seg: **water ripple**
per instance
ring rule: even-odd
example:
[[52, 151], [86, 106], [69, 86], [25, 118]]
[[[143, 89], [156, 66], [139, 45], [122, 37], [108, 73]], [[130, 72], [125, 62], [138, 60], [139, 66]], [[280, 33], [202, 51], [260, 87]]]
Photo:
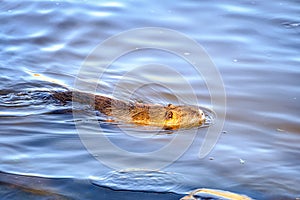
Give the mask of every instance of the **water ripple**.
[[181, 185], [183, 179], [184, 179], [182, 175], [175, 173], [160, 171], [156, 171], [144, 169], [130, 169], [128, 170], [124, 170], [109, 172], [106, 176], [102, 177], [90, 177], [92, 183], [96, 185], [108, 187], [117, 190], [145, 191], [167, 192], [176, 191]]

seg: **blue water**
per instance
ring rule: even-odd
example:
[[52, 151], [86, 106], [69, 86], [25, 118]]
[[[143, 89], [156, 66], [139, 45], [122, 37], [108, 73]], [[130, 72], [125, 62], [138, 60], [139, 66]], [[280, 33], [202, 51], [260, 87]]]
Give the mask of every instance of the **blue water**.
[[[218, 189], [247, 195], [255, 199], [300, 199], [300, 160], [300, 127], [299, 81], [300, 69], [300, 2], [291, 0], [283, 1], [194, 1], [190, 0], [176, 2], [168, 0], [160, 2], [142, 1], [11, 1], [7, 0], [0, 3], [0, 154], [0, 199], [46, 199], [54, 196], [63, 199], [92, 199], [96, 196], [103, 199], [178, 199], [189, 191], [198, 188]], [[171, 153], [182, 153], [181, 157], [169, 163], [162, 169], [141, 169], [136, 166], [153, 166], [153, 163], [165, 162], [164, 158], [150, 157], [132, 159], [120, 158], [118, 152], [108, 149], [100, 155], [87, 151], [76, 128], [78, 124], [93, 121], [95, 117], [75, 116], [64, 111], [72, 109], [72, 104], [63, 105], [51, 98], [51, 92], [68, 88], [74, 88], [77, 78], [83, 76], [86, 84], [96, 84], [99, 79], [97, 72], [99, 65], [92, 63], [106, 53], [118, 50], [118, 44], [103, 49], [94, 57], [90, 55], [97, 46], [111, 37], [127, 30], [145, 27], [160, 27], [174, 30], [190, 38], [203, 47], [220, 74], [226, 93], [226, 118], [217, 143], [207, 156], [200, 159], [198, 154], [208, 128], [200, 128], [188, 149], [183, 151], [180, 146]], [[218, 90], [209, 92], [206, 81], [214, 84], [214, 77], [202, 77], [195, 73], [192, 63], [188, 63], [180, 57], [169, 52], [150, 49], [140, 50], [120, 57], [106, 70], [95, 92], [139, 102], [165, 104], [183, 102], [191, 96], [181, 80], [173, 74], [155, 65], [153, 70], [136, 70], [138, 66], [160, 64], [178, 72], [189, 82], [194, 91], [200, 105], [217, 113], [223, 109], [222, 104], [212, 105], [211, 94], [221, 98], [222, 94]], [[159, 150], [178, 136], [183, 142], [191, 140], [194, 129], [168, 134], [164, 132], [157, 134], [156, 130], [122, 124], [104, 122], [97, 112], [103, 134], [116, 145], [130, 152], [144, 153]], [[130, 96], [126, 92], [129, 86], [142, 84], [147, 80], [159, 80], [170, 85], [171, 89], [158, 84], [143, 85]], [[102, 156], [116, 162], [130, 163], [131, 169], [114, 169], [100, 162]], [[160, 39], [159, 44], [184, 49], [185, 44]], [[73, 108], [79, 113], [83, 110], [95, 114], [83, 105], [75, 104]], [[87, 72], [79, 73], [85, 63], [89, 67]], [[99, 131], [94, 127], [88, 127], [90, 134]], [[134, 44], [134, 40], [123, 41], [125, 45]], [[181, 101], [178, 96], [188, 98]], [[191, 56], [189, 51], [182, 55]]]

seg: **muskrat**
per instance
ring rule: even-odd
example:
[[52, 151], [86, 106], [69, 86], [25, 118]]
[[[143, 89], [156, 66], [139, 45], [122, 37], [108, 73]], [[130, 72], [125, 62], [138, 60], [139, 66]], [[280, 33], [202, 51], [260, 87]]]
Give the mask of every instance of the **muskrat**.
[[112, 116], [117, 120], [138, 125], [144, 125], [149, 126], [160, 127], [167, 130], [175, 130], [181, 128], [188, 128], [200, 126], [205, 122], [205, 115], [202, 110], [195, 106], [178, 105], [178, 106], [171, 104], [165, 105], [167, 106], [156, 104], [149, 104], [125, 102], [123, 101], [100, 95], [94, 95], [89, 93], [77, 91], [67, 91], [63, 92], [57, 92], [53, 94], [54, 97], [62, 102], [73, 101], [85, 104], [91, 105], [95, 109], [108, 116]]

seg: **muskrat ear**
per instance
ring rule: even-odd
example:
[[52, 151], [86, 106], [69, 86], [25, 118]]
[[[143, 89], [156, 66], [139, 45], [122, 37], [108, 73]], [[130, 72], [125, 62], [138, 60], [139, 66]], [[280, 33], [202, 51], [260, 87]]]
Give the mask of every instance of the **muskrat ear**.
[[172, 104], [168, 104], [168, 106], [166, 107], [170, 108], [174, 108], [176, 107]]

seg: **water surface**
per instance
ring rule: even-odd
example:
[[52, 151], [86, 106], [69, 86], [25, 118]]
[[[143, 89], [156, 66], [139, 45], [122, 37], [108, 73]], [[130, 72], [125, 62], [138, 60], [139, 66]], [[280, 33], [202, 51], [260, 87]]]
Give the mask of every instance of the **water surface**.
[[[256, 199], [294, 199], [300, 197], [299, 124], [300, 118], [299, 89], [300, 59], [299, 55], [300, 45], [300, 6], [298, 1], [291, 0], [266, 2], [258, 1], [219, 1], [201, 2], [188, 0], [175, 3], [169, 0], [161, 2], [121, 1], [7, 1], [1, 2], [0, 27], [0, 125], [1, 179], [0, 192], [2, 199], [38, 199], [52, 197], [59, 199], [94, 199], [95, 195], [105, 199], [139, 199], [178, 199], [188, 191], [201, 187], [224, 190], [244, 194]], [[217, 144], [207, 157], [199, 160], [198, 153], [208, 128], [200, 128], [193, 143], [180, 159], [158, 172], [144, 172], [144, 191], [133, 181], [142, 176], [128, 172], [122, 180], [122, 172], [116, 172], [101, 163], [85, 149], [77, 133], [73, 115], [64, 111], [72, 108], [71, 105], [63, 105], [51, 98], [50, 92], [72, 87], [84, 60], [95, 47], [109, 37], [129, 29], [144, 27], [160, 27], [173, 29], [182, 33], [193, 39], [203, 46], [219, 71], [223, 80], [227, 98], [227, 113], [223, 132]], [[110, 95], [124, 75], [136, 66], [157, 63], [170, 66], [181, 73], [196, 90], [199, 104], [211, 109], [210, 95], [203, 79], [193, 72], [191, 65], [175, 55], [159, 51], [150, 50], [137, 52], [120, 58], [108, 69], [97, 92]], [[121, 133], [116, 125], [102, 122], [100, 127], [110, 139], [121, 147], [133, 152], [143, 152], [152, 151], [162, 147], [177, 135], [162, 134], [146, 136], [151, 130], [128, 127], [141, 134], [139, 137], [132, 137]], [[131, 100], [153, 103], [159, 102], [165, 104], [178, 102], [174, 93], [187, 97], [189, 93], [181, 88], [182, 83], [173, 77], [166, 74], [166, 79], [177, 88], [174, 92], [157, 85], [141, 87]], [[161, 77], [161, 74], [140, 71], [138, 76], [124, 81], [128, 83], [137, 83], [151, 75]], [[187, 140], [191, 137], [187, 129], [182, 139]], [[156, 158], [148, 158], [142, 162], [157, 162]], [[79, 111], [87, 108], [82, 105], [77, 105]], [[143, 161], [135, 160], [133, 167]], [[114, 152], [106, 152], [114, 158]], [[44, 80], [39, 75], [50, 79]]]

